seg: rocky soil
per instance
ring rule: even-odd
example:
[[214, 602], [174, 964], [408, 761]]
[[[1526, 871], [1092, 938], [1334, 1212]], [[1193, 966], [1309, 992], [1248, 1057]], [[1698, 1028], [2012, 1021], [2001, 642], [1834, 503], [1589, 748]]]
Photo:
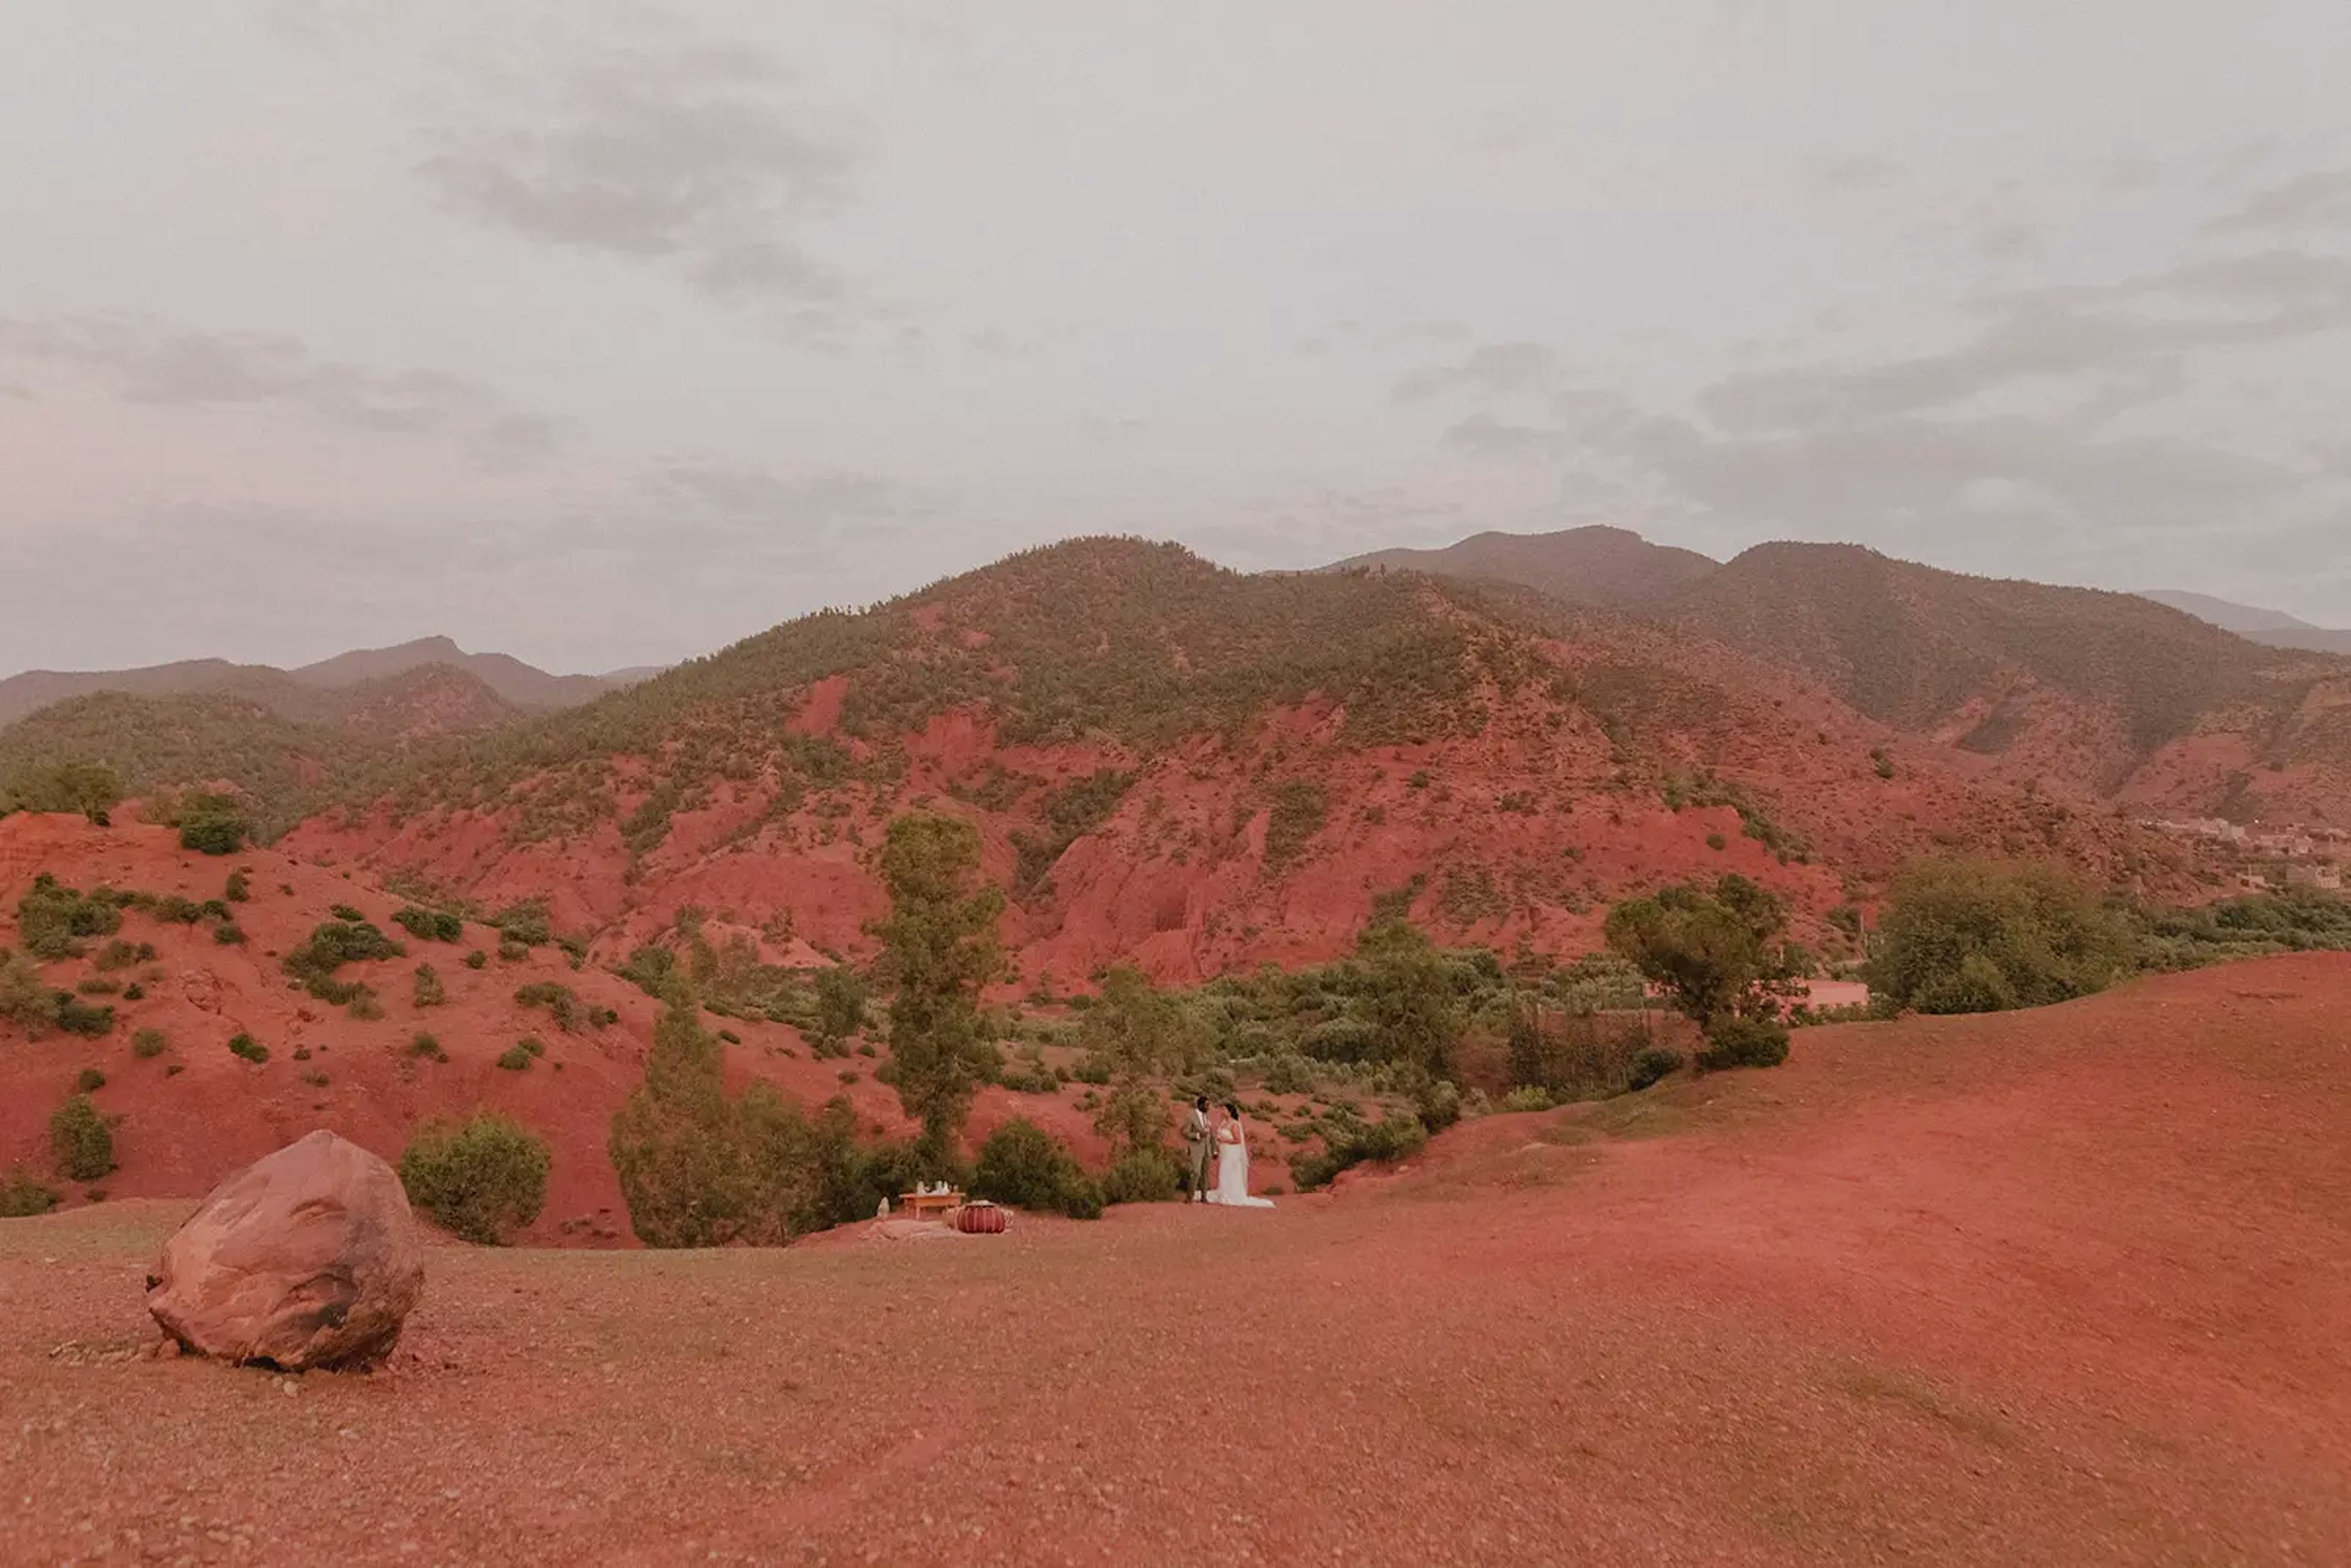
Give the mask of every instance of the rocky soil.
[[0, 1227], [0, 1555], [11, 1563], [2331, 1563], [2351, 1559], [2351, 959], [2310, 956], [2210, 970], [2032, 1015], [1808, 1030], [1781, 1071], [1725, 1075], [1595, 1107], [1468, 1124], [1405, 1172], [1256, 1215], [1155, 1206], [1088, 1225], [1023, 1218], [1009, 1236], [907, 1246], [846, 1230], [785, 1251], [677, 1254], [433, 1249], [426, 1295], [389, 1371], [287, 1379], [185, 1359], [152, 1361], [140, 1278], [186, 1203], [111, 1203]]

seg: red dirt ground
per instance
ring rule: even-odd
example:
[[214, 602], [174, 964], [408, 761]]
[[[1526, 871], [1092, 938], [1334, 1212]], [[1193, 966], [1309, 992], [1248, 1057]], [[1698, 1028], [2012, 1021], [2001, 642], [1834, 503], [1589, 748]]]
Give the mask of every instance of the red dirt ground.
[[852, 1231], [786, 1250], [684, 1254], [434, 1250], [426, 1298], [391, 1372], [286, 1380], [188, 1361], [147, 1362], [139, 1277], [183, 1204], [111, 1204], [0, 1228], [0, 1541], [7, 1561], [667, 1563], [2338, 1563], [2351, 1556], [2351, 958], [2286, 957], [2158, 980], [2039, 1014], [1806, 1030], [1786, 1068], [1694, 1081], [1594, 1107], [1468, 1124], [1406, 1172], [1254, 1215], [1154, 1205], [1090, 1226], [1022, 1219], [1009, 1237], [890, 1244]]

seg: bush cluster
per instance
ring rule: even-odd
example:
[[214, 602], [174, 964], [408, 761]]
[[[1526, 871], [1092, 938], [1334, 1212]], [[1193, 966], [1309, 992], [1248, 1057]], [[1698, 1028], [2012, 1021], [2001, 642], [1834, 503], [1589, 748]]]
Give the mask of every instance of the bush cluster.
[[0, 1172], [0, 1218], [26, 1218], [45, 1213], [55, 1207], [60, 1196], [55, 1189], [19, 1171]]
[[1008, 1206], [1044, 1212], [1058, 1212], [1080, 1218], [1099, 1218], [1105, 1200], [1104, 1187], [1088, 1176], [1064, 1145], [1027, 1118], [1014, 1118], [995, 1130], [982, 1144], [971, 1189], [977, 1197]]
[[394, 923], [418, 940], [455, 943], [463, 940], [464, 922], [457, 915], [444, 911], [432, 910], [414, 905], [406, 905], [396, 911], [392, 917]]
[[49, 1127], [51, 1149], [60, 1172], [70, 1179], [86, 1182], [101, 1179], [115, 1168], [115, 1153], [112, 1129], [86, 1092], [77, 1092], [68, 1097], [51, 1118]]
[[1932, 860], [1912, 866], [1892, 886], [1867, 973], [1872, 990], [1892, 1006], [1929, 1013], [1973, 1013], [2046, 1005], [2101, 991], [2129, 970], [2133, 955], [2130, 931], [2120, 913], [2105, 907], [2062, 868], [2041, 862], [2010, 863], [1979, 860]]
[[1734, 1017], [1719, 1020], [1708, 1031], [1706, 1047], [1698, 1053], [1696, 1062], [1701, 1071], [1711, 1071], [1744, 1067], [1769, 1068], [1783, 1063], [1790, 1051], [1790, 1030], [1776, 1019]]
[[498, 1245], [536, 1220], [543, 1207], [553, 1157], [549, 1144], [507, 1116], [483, 1110], [463, 1122], [438, 1120], [427, 1124], [411, 1141], [399, 1161], [399, 1173], [410, 1202], [459, 1238], [483, 1245]]
[[1364, 1124], [1336, 1117], [1326, 1120], [1323, 1150], [1294, 1155], [1290, 1162], [1293, 1180], [1301, 1192], [1328, 1185], [1341, 1172], [1362, 1163], [1395, 1163], [1417, 1155], [1426, 1145], [1429, 1132], [1416, 1115], [1390, 1115], [1374, 1124]]

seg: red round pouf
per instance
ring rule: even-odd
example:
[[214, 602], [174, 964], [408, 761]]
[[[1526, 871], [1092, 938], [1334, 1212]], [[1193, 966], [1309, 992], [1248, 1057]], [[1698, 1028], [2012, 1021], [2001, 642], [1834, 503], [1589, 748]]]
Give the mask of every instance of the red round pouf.
[[964, 1205], [955, 1211], [954, 1227], [957, 1231], [968, 1234], [1002, 1234], [1008, 1229], [1008, 1216], [1004, 1209], [991, 1203], [981, 1202]]

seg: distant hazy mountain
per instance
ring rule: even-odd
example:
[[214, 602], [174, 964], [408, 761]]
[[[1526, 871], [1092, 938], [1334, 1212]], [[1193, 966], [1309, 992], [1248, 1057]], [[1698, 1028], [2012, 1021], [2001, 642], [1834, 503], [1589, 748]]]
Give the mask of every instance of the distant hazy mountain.
[[434, 636], [386, 648], [349, 652], [289, 672], [295, 679], [309, 685], [341, 686], [397, 674], [425, 664], [443, 664], [470, 673], [507, 701], [526, 708], [554, 708], [576, 706], [612, 689], [611, 682], [594, 675], [554, 675], [501, 653], [467, 653], [446, 636]]
[[1589, 526], [1545, 534], [1480, 533], [1438, 549], [1392, 549], [1334, 562], [1332, 570], [1368, 568], [1416, 570], [1446, 577], [1495, 580], [1520, 584], [1573, 604], [1628, 606], [1661, 601], [1696, 584], [1718, 570], [1719, 563], [1696, 551], [1652, 543], [1630, 530], [1604, 526]]
[[474, 676], [500, 699], [519, 708], [544, 710], [575, 706], [637, 679], [551, 674], [503, 653], [467, 653], [447, 637], [430, 637], [388, 648], [353, 651], [289, 671], [266, 665], [238, 664], [217, 659], [193, 660], [126, 670], [92, 672], [31, 671], [0, 681], [0, 725], [5, 725], [57, 702], [99, 692], [116, 692], [145, 696], [209, 694], [242, 696], [289, 717], [311, 723], [323, 716], [310, 695], [381, 681], [437, 664]]
[[2139, 595], [2264, 645], [2351, 655], [2351, 631], [2324, 629], [2281, 612], [2239, 604], [2207, 595], [2182, 591], [2147, 591]]

